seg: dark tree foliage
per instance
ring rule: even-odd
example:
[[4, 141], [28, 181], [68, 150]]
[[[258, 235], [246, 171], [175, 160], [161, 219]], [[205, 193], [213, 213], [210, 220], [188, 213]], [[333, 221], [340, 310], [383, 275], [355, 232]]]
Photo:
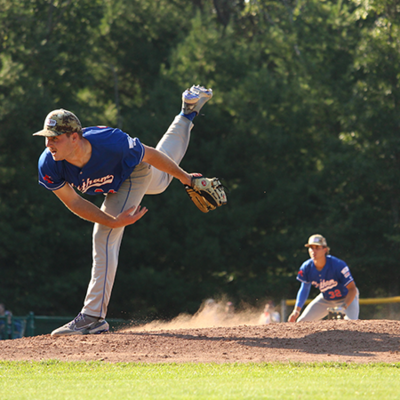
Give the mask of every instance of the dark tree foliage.
[[[90, 275], [92, 224], [76, 217], [37, 182], [37, 160], [44, 147], [41, 140], [30, 135], [40, 129], [48, 112], [61, 106], [76, 113], [84, 125], [115, 125], [153, 147], [181, 108], [180, 92], [194, 83], [212, 87], [215, 95], [195, 120], [190, 147], [181, 165], [185, 170], [221, 177], [228, 190], [228, 206], [203, 215], [190, 203], [180, 183], [175, 180], [163, 195], [145, 197], [143, 202], [150, 210], [140, 222], [126, 229], [109, 315], [146, 318], [175, 316], [182, 312], [195, 312], [204, 298], [225, 296], [237, 303], [261, 304], [266, 299], [294, 298], [298, 287], [295, 277], [300, 264], [308, 258], [304, 243], [314, 232], [326, 235], [333, 254], [349, 263], [362, 297], [398, 295], [400, 161], [399, 116], [399, 18], [396, 1], [296, 1], [232, 0], [86, 1], [0, 0], [0, 229], [2, 244], [0, 251], [0, 297], [15, 314], [28, 313], [55, 315], [75, 315], [82, 305]], [[99, 205], [102, 199], [94, 197], [89, 199]]]

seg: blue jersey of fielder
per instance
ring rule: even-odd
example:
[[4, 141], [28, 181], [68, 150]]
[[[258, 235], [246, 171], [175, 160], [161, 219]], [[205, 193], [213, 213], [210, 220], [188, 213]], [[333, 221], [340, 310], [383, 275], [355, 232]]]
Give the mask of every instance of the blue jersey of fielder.
[[351, 282], [354, 281], [349, 268], [345, 262], [331, 255], [326, 255], [326, 263], [324, 267], [321, 271], [317, 270], [312, 259], [305, 261], [300, 268], [296, 279], [301, 282], [311, 284], [320, 290], [326, 300], [338, 300], [346, 297], [348, 290], [346, 286]]
[[56, 190], [62, 188], [67, 182], [83, 193], [93, 195], [111, 193], [116, 193], [121, 185], [128, 177], [137, 165], [142, 161], [144, 154], [144, 148], [139, 139], [130, 137], [130, 136], [118, 129], [106, 127], [89, 127], [83, 129], [83, 137], [90, 142], [92, 149], [91, 157], [88, 163], [82, 168], [73, 165], [64, 160], [60, 161], [55, 161], [47, 147], [43, 152], [39, 159], [38, 165], [39, 173], [39, 183], [49, 190]]

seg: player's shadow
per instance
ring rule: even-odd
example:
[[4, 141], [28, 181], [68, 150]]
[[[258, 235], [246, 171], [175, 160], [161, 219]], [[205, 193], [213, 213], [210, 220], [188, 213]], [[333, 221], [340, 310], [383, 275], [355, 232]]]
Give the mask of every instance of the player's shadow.
[[[262, 337], [230, 336], [223, 336], [197, 335], [168, 332], [157, 332], [133, 333], [136, 335], [145, 335], [169, 337], [208, 342], [210, 341], [227, 342], [242, 347], [255, 347], [260, 349], [281, 349], [290, 350], [312, 354], [325, 354], [340, 355], [360, 357], [369, 357], [373, 356], [373, 352], [386, 352], [400, 353], [400, 333], [395, 335], [386, 333], [367, 332], [338, 329], [322, 330], [300, 337]], [[274, 334], [266, 330], [265, 335], [269, 333]]]
[[351, 331], [338, 329], [336, 330], [318, 331], [299, 338], [267, 338], [253, 341], [252, 339], [245, 341], [245, 345], [250, 346], [269, 348], [290, 349], [311, 354], [329, 354], [362, 357], [371, 357], [374, 352], [380, 352], [399, 351], [399, 335], [392, 335], [384, 333], [364, 332]]

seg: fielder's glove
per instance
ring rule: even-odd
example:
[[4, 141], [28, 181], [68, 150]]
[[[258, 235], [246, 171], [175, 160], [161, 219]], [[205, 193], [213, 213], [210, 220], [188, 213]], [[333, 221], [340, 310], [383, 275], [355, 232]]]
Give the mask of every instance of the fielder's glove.
[[208, 178], [201, 176], [194, 176], [192, 179], [191, 186], [185, 185], [185, 189], [190, 198], [197, 208], [204, 213], [214, 210], [218, 207], [223, 205], [227, 203], [227, 197], [223, 186], [218, 178]]
[[346, 314], [344, 307], [329, 307], [328, 309], [327, 307], [328, 313], [328, 319], [344, 319], [344, 318]]

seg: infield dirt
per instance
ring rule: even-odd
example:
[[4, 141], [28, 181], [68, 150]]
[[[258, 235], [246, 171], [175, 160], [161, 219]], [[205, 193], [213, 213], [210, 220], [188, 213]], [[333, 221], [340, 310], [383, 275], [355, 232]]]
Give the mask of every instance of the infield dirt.
[[63, 361], [82, 361], [101, 360], [107, 362], [175, 363], [192, 362], [198, 363], [211, 362], [219, 363], [234, 362], [337, 362], [362, 363], [379, 362], [391, 363], [400, 362], [400, 321], [386, 320], [360, 320], [356, 321], [336, 320], [326, 320], [317, 322], [283, 323], [272, 323], [265, 325], [216, 326], [207, 328], [170, 326], [166, 324], [129, 328], [118, 332], [96, 335], [53, 337], [47, 335], [0, 341], [0, 360], [44, 360], [55, 359]]

